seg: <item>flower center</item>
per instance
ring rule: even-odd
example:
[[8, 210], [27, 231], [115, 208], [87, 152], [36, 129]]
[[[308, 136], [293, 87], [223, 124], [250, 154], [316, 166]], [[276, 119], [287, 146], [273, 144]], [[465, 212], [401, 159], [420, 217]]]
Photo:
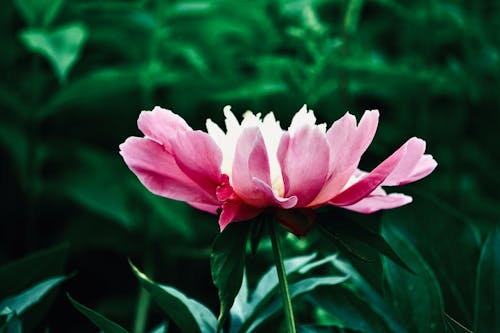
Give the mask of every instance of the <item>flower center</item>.
[[262, 135], [266, 148], [269, 162], [271, 185], [274, 192], [280, 197], [284, 197], [284, 185], [279, 162], [277, 158], [277, 152], [281, 138], [284, 132], [279, 123], [275, 118], [272, 112], [268, 113], [262, 120], [260, 112], [255, 115], [248, 110], [243, 116], [243, 120], [240, 125], [237, 119], [231, 111], [228, 105], [224, 109], [226, 133], [215, 123], [208, 119], [206, 125], [208, 133], [220, 148], [223, 154], [223, 159], [221, 167], [221, 172], [227, 175], [231, 184], [232, 168], [235, 154], [236, 144], [243, 130], [250, 127], [258, 127]]

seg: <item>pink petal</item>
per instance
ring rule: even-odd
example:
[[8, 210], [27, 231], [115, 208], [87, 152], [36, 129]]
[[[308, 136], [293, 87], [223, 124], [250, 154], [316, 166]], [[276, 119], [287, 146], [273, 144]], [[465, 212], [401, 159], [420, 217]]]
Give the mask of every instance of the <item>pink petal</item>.
[[196, 202], [188, 202], [188, 204], [197, 209], [203, 211], [213, 214], [217, 214], [217, 213], [221, 206], [212, 204]]
[[305, 206], [315, 198], [323, 186], [328, 173], [329, 163], [329, 148], [324, 135], [317, 126], [310, 126], [306, 125], [296, 131], [292, 137], [288, 132], [283, 135], [278, 150], [278, 158], [281, 168], [285, 190], [285, 196], [297, 196], [298, 200], [297, 206], [301, 207]]
[[165, 197], [178, 200], [185, 201], [212, 203], [217, 203], [215, 196], [207, 193], [182, 172], [177, 165], [173, 156], [164, 149], [162, 145], [146, 138], [130, 137], [125, 142], [120, 145], [120, 153], [128, 166], [136, 175], [144, 186], [155, 194]]
[[220, 168], [222, 161], [222, 153], [220, 149], [209, 135], [201, 131], [187, 131], [185, 132], [178, 132], [176, 139], [171, 141], [171, 146], [175, 160], [180, 169], [190, 178], [202, 188], [215, 195], [217, 186], [221, 183], [221, 172]]
[[219, 224], [221, 232], [226, 228], [228, 224], [241, 221], [246, 221], [259, 215], [263, 210], [255, 207], [250, 206], [241, 201], [228, 201], [222, 204], [222, 211], [219, 217]]
[[414, 161], [416, 156], [421, 154], [420, 144], [421, 139], [411, 138], [389, 157], [367, 175], [334, 197], [330, 202], [332, 205], [343, 206], [352, 205], [367, 196], [372, 192], [388, 178], [391, 173], [395, 171], [400, 163], [404, 163], [405, 166], [407, 160]]
[[151, 111], [144, 111], [139, 115], [138, 124], [139, 129], [148, 137], [164, 145], [166, 150], [170, 151], [170, 140], [175, 139], [177, 132], [191, 130], [187, 123], [181, 117], [169, 110], [167, 110], [157, 106]]
[[343, 208], [361, 213], [368, 214], [384, 209], [389, 209], [399, 207], [407, 204], [412, 202], [412, 197], [397, 193], [392, 193], [388, 195], [373, 195], [371, 194], [363, 199], [352, 205], [345, 206], [341, 207]]
[[426, 144], [424, 140], [414, 138], [416, 139], [408, 141], [407, 148], [407, 153], [404, 159], [402, 159], [395, 169], [391, 173], [384, 181], [382, 184], [384, 186], [393, 186], [400, 185], [407, 179], [418, 164], [424, 153], [425, 152]]
[[362, 156], [372, 141], [378, 125], [379, 113], [376, 109], [371, 111], [366, 111], [360, 121], [359, 125], [356, 128], [356, 118], [352, 115], [347, 113], [341, 118], [333, 123], [331, 127], [326, 134], [327, 139], [330, 149], [330, 164], [328, 178], [322, 190], [310, 205], [317, 205], [329, 200], [337, 194], [345, 185], [356, 169]]
[[427, 154], [422, 156], [417, 165], [412, 172], [410, 176], [400, 182], [401, 185], [413, 182], [421, 179], [425, 177], [431, 173], [437, 166], [437, 162], [433, 159], [432, 155]]
[[289, 209], [297, 205], [298, 199], [296, 196], [293, 196], [286, 198], [279, 197], [273, 190], [272, 187], [258, 179], [254, 178], [254, 184], [259, 190], [261, 194], [265, 199], [269, 206], [278, 206], [284, 209]]
[[269, 201], [255, 184], [253, 180], [257, 179], [266, 184], [270, 185], [270, 173], [268, 155], [262, 135], [258, 127], [251, 127], [243, 130], [236, 144], [235, 153], [232, 169], [231, 185], [240, 198], [249, 204], [258, 207], [265, 207], [270, 205]]
[[364, 113], [357, 127], [356, 126], [356, 118], [348, 113], [343, 117], [334, 123], [326, 135], [331, 150], [330, 151], [333, 155], [333, 159], [332, 163], [337, 171], [351, 168], [354, 165], [358, 165], [361, 157], [372, 141], [376, 132], [378, 125], [379, 114], [378, 110], [371, 110]]

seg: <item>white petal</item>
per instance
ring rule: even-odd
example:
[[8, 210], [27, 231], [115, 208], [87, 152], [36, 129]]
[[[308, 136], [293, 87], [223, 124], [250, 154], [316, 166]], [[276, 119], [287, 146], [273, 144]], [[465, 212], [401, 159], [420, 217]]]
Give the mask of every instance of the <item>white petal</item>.
[[[289, 130], [290, 131], [292, 135], [300, 128], [305, 125], [315, 126], [316, 122], [316, 118], [313, 111], [307, 109], [307, 105], [304, 105], [295, 115], [292, 120]], [[326, 131], [326, 127], [325, 125], [325, 129]]]
[[227, 134], [230, 134], [239, 132], [240, 125], [237, 119], [234, 115], [231, 110], [231, 106], [228, 105], [224, 107], [223, 111], [226, 118], [225, 121], [226, 128]]

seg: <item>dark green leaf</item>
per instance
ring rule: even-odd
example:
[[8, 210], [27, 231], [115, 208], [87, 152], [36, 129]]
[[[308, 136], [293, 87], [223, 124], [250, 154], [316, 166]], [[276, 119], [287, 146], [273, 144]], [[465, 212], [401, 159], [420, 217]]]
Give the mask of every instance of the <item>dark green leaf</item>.
[[367, 304], [374, 313], [378, 314], [380, 318], [382, 318], [390, 329], [390, 332], [405, 333], [409, 332], [403, 326], [395, 311], [386, 301], [365, 279], [354, 267], [344, 260], [337, 259], [333, 261], [335, 267], [341, 272], [350, 276], [349, 282], [350, 286], [359, 298]]
[[350, 251], [355, 253], [355, 250], [353, 250], [347, 245], [351, 239], [355, 239], [364, 243], [387, 257], [397, 264], [406, 269], [413, 274], [413, 272], [401, 259], [398, 255], [381, 235], [366, 228], [353, 221], [348, 221], [340, 220], [333, 223], [328, 223], [320, 222], [323, 230], [330, 234], [329, 238], [335, 240], [336, 244], [341, 243], [346, 245], [339, 247], [342, 249], [348, 248]]
[[474, 333], [500, 332], [500, 228], [496, 227], [489, 235], [483, 246], [477, 270], [476, 285], [475, 315], [474, 322]]
[[81, 304], [75, 300], [68, 294], [67, 296], [70, 301], [77, 310], [85, 316], [91, 321], [101, 330], [105, 333], [126, 333], [129, 332], [119, 325], [113, 322], [102, 315], [91, 309]]
[[37, 284], [29, 289], [19, 294], [0, 301], [0, 309], [8, 308], [20, 315], [24, 313], [29, 307], [41, 301], [44, 296], [50, 291], [57, 286], [63, 282], [67, 278], [64, 276], [58, 276], [46, 280]]
[[17, 175], [20, 182], [25, 186], [26, 182], [27, 159], [29, 147], [29, 144], [27, 136], [24, 130], [16, 124], [10, 124], [5, 122], [0, 125], [0, 143], [10, 154], [10, 158], [13, 168], [18, 169]]
[[251, 223], [247, 222], [241, 222], [239, 223], [233, 223], [227, 226], [225, 230], [217, 237], [213, 245], [211, 260], [211, 269], [213, 281], [218, 290], [220, 305], [220, 312], [218, 320], [219, 323], [218, 330], [220, 329], [233, 304], [235, 298], [241, 286], [245, 262], [246, 250], [246, 244], [250, 233]]
[[131, 263], [130, 264], [134, 273], [139, 280], [141, 284], [150, 294], [152, 298], [160, 307], [167, 316], [180, 328], [182, 332], [198, 332], [202, 333], [215, 332], [217, 325], [217, 320], [210, 310], [200, 303], [187, 297], [175, 288], [163, 285], [157, 284], [151, 280], [141, 272]]
[[458, 333], [473, 333], [473, 331], [469, 329], [452, 317], [446, 313], [444, 313], [445, 318], [445, 322], [447, 330], [446, 329], [447, 332]]
[[367, 333], [386, 333], [390, 332], [399, 333], [390, 329], [380, 314], [377, 314], [373, 309], [371, 304], [362, 298], [352, 289], [341, 286], [333, 286], [335, 287], [322, 288], [308, 296], [308, 300], [312, 302], [317, 307], [321, 307], [339, 321], [341, 322], [343, 327]]
[[474, 303], [474, 282], [476, 278], [476, 264], [464, 266], [464, 262], [476, 263], [479, 258], [481, 247], [481, 241], [478, 228], [472, 220], [456, 211], [458, 207], [454, 207], [433, 196], [428, 191], [424, 194], [413, 194], [414, 201], [411, 205], [384, 213], [382, 222], [396, 225], [417, 250], [429, 265], [438, 279], [443, 295], [448, 313], [468, 327], [473, 327]]
[[[231, 332], [246, 332], [251, 324], [265, 309], [269, 307], [269, 303], [276, 295], [276, 291], [278, 284], [278, 278], [276, 268], [272, 267], [260, 279], [251, 297], [250, 301], [247, 301], [248, 295], [244, 297], [241, 294], [245, 293], [245, 290], [240, 290], [233, 308], [237, 307], [234, 312], [231, 308]], [[296, 272], [304, 274], [317, 267], [332, 262], [336, 255], [329, 256], [319, 260], [311, 262], [318, 254], [314, 253], [310, 255], [286, 259], [284, 262], [285, 270], [288, 277]], [[246, 286], [246, 279], [241, 289]]]
[[0, 311], [0, 333], [22, 333], [23, 329], [22, 322], [18, 315], [13, 311], [9, 308], [5, 308]]
[[257, 253], [258, 247], [262, 238], [265, 233], [265, 232], [267, 225], [264, 221], [256, 219], [252, 224], [251, 234], [250, 238], [251, 250], [253, 256]]
[[[270, 293], [278, 286], [278, 278], [277, 274], [276, 267], [273, 266], [262, 276], [257, 285], [252, 295], [251, 302], [251, 308], [255, 307], [265, 299], [269, 297]], [[284, 263], [286, 274], [289, 275], [299, 270], [312, 261], [318, 255], [315, 253], [309, 255], [292, 258], [284, 260]]]
[[[297, 328], [297, 332], [300, 333], [340, 333], [345, 331], [341, 327], [329, 325], [314, 325], [308, 324], [310, 325], [299, 325]], [[357, 332], [359, 331], [354, 331]]]
[[130, 68], [110, 68], [100, 69], [87, 73], [81, 77], [72, 81], [60, 89], [54, 96], [37, 114], [41, 118], [66, 110], [75, 111], [67, 106], [77, 106], [88, 105], [90, 101], [94, 102], [105, 97], [120, 95], [138, 87], [139, 78], [138, 70], [135, 66]]
[[[326, 277], [317, 277], [307, 278], [295, 283], [291, 284], [289, 289], [290, 291], [290, 297], [293, 299], [299, 295], [304, 294], [313, 290], [318, 287], [323, 286], [331, 286], [345, 282], [350, 276], [328, 276]], [[258, 316], [252, 322], [247, 331], [245, 331], [249, 333], [253, 331], [260, 325], [272, 316], [279, 312], [282, 308], [282, 302], [280, 298], [268, 304], [263, 310], [259, 312]]]
[[444, 323], [443, 319], [444, 307], [441, 291], [435, 275], [427, 264], [416, 250], [411, 244], [395, 227], [384, 224], [382, 231], [383, 235], [391, 244], [394, 248], [411, 266], [416, 272], [416, 274], [412, 274], [384, 258], [384, 270], [391, 292], [394, 304], [409, 327], [418, 332], [444, 332]]
[[275, 95], [286, 91], [286, 86], [283, 82], [277, 81], [266, 81], [262, 82], [253, 82], [230, 89], [226, 91], [214, 94], [212, 97], [218, 100], [236, 100], [250, 98], [260, 98], [271, 95]]
[[0, 299], [18, 293], [39, 281], [55, 275], [61, 274], [63, 270], [63, 266], [68, 253], [68, 244], [63, 244], [58, 246], [31, 254], [25, 257], [4, 265], [0, 267], [0, 281], [2, 281], [2, 288], [0, 288]]

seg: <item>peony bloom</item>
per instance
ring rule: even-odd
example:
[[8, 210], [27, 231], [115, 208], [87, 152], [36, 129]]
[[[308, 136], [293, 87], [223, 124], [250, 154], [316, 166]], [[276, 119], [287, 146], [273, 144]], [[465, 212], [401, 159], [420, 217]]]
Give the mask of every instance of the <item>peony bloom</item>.
[[[366, 111], [357, 125], [355, 116], [347, 113], [327, 130], [326, 124], [316, 124], [314, 113], [305, 106], [294, 116], [287, 132], [283, 130], [271, 111], [262, 120], [260, 115], [246, 112], [241, 125], [228, 106], [224, 109], [226, 133], [208, 118], [206, 124], [207, 132], [191, 129], [181, 117], [170, 111], [159, 107], [141, 113], [138, 120], [138, 126], [145, 136], [128, 138], [120, 147], [120, 152], [129, 168], [134, 172], [145, 187], [155, 194], [169, 198], [184, 201], [198, 209], [218, 215], [221, 232], [229, 223], [250, 219], [269, 209], [274, 209], [281, 223], [298, 235], [305, 235], [315, 217], [311, 209], [324, 205], [332, 205], [362, 213], [370, 213], [383, 209], [395, 208], [410, 203], [413, 199], [407, 195], [396, 193], [386, 193], [383, 187], [401, 185], [419, 180], [432, 172], [437, 165], [431, 155], [425, 154], [425, 141], [415, 137], [411, 138], [385, 160], [369, 173], [358, 169], [360, 158], [371, 142], [377, 129], [379, 114], [378, 110]], [[299, 215], [311, 222], [305, 225], [299, 222]]]

